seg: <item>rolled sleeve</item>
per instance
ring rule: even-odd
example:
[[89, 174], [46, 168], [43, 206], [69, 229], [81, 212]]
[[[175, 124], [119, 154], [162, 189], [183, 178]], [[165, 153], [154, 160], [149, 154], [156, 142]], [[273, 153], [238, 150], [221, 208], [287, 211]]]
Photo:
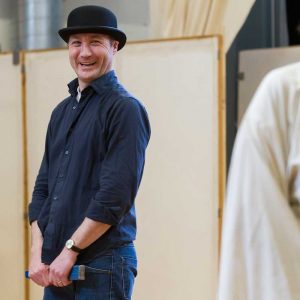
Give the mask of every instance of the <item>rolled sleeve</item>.
[[100, 187], [90, 204], [85, 217], [111, 225], [117, 225], [133, 205], [143, 173], [145, 158], [145, 152], [150, 136], [150, 127], [146, 111], [143, 107], [137, 100], [130, 98], [125, 98], [113, 108], [108, 119], [107, 132], [107, 150], [102, 164], [99, 181]]

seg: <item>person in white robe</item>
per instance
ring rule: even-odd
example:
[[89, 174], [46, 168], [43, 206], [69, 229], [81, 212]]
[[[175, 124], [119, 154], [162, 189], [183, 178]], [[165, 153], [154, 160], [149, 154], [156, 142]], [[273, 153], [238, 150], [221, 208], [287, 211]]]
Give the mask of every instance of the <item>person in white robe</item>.
[[300, 221], [299, 217], [300, 191], [300, 63], [295, 63], [272, 71], [265, 77], [255, 94], [244, 117], [237, 135], [229, 172], [223, 227], [222, 244], [218, 293], [217, 300], [300, 300]]

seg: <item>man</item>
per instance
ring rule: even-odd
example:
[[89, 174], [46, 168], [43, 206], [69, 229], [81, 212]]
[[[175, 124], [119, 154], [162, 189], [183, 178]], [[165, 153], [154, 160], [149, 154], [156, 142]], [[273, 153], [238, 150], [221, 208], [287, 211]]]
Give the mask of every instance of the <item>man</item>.
[[299, 209], [300, 201], [300, 64], [297, 63], [274, 70], [263, 80], [250, 105], [243, 120], [237, 136], [231, 163], [228, 184], [226, 209], [224, 217], [218, 300], [295, 300], [300, 299], [300, 231]]
[[[118, 29], [116, 17], [111, 11], [99, 6], [83, 6], [73, 10], [68, 17], [67, 27], [60, 30], [59, 34], [68, 45], [70, 63], [78, 77], [69, 84], [70, 96], [63, 101], [54, 109], [48, 126], [44, 157], [37, 177], [29, 210], [32, 238], [29, 273], [31, 278], [36, 284], [45, 287], [44, 299], [130, 299], [137, 267], [135, 250], [132, 242], [136, 234], [136, 222], [134, 200], [142, 177], [146, 148], [150, 135], [150, 128], [146, 112], [143, 106], [119, 84], [112, 67], [113, 57], [126, 43], [126, 35]], [[88, 274], [85, 281], [72, 282], [67, 278], [74, 263], [90, 266], [94, 271]]]

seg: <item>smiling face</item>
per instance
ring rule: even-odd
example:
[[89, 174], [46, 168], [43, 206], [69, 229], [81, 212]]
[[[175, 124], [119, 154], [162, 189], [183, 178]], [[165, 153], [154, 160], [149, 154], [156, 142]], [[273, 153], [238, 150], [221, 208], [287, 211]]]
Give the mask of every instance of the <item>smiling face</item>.
[[103, 34], [87, 33], [78, 33], [70, 36], [68, 44], [69, 53], [69, 57], [71, 65], [78, 77], [79, 87], [81, 91], [86, 87], [94, 80], [98, 78], [112, 69], [113, 58], [118, 48], [118, 42], [113, 40], [108, 36]]

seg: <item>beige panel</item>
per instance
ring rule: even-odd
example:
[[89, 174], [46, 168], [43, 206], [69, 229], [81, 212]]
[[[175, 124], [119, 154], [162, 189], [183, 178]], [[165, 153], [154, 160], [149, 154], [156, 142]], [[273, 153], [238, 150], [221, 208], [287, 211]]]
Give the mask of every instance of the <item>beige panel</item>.
[[34, 183], [40, 164], [44, 148], [44, 144], [47, 126], [52, 111], [58, 103], [69, 95], [68, 90], [67, 83], [72, 80], [75, 76], [69, 64], [68, 55], [66, 50], [57, 50], [55, 51], [26, 53], [26, 92], [28, 137], [29, 181], [29, 191], [32, 191]]
[[139, 273], [135, 290], [134, 299], [152, 300], [215, 299], [217, 274], [218, 244], [218, 220], [217, 216], [218, 204], [218, 65], [217, 56], [218, 50], [217, 39], [212, 39], [159, 42], [129, 45], [121, 52], [116, 64], [121, 82], [144, 103], [148, 110], [152, 126], [152, 136], [148, 150], [144, 177], [137, 201], [138, 231], [137, 247], [140, 260]]
[[255, 50], [241, 51], [239, 59], [239, 67], [240, 79], [238, 89], [238, 118], [239, 122], [240, 122], [245, 111], [253, 96], [256, 89], [263, 78], [268, 72], [275, 68], [283, 66], [292, 63], [300, 61], [300, 47], [283, 47], [281, 48], [263, 49]]
[[[47, 126], [52, 111], [58, 103], [69, 95], [67, 85], [75, 76], [69, 64], [67, 50], [56, 50], [54, 51], [26, 53], [26, 90], [28, 141], [28, 164], [29, 202], [36, 177], [41, 161], [44, 149], [44, 145]], [[30, 289], [30, 300], [38, 300], [42, 299], [42, 289], [35, 284], [31, 284]]]
[[1, 268], [0, 277], [1, 299], [17, 300], [23, 299], [24, 287], [24, 259], [23, 236], [24, 232], [23, 227], [23, 149], [22, 130], [22, 114], [20, 66], [16, 66], [12, 64], [12, 54], [0, 55], [0, 88], [1, 92], [0, 101], [0, 127], [1, 145], [0, 149], [1, 165], [0, 171], [1, 193], [0, 228], [1, 245], [0, 250], [0, 262]]

